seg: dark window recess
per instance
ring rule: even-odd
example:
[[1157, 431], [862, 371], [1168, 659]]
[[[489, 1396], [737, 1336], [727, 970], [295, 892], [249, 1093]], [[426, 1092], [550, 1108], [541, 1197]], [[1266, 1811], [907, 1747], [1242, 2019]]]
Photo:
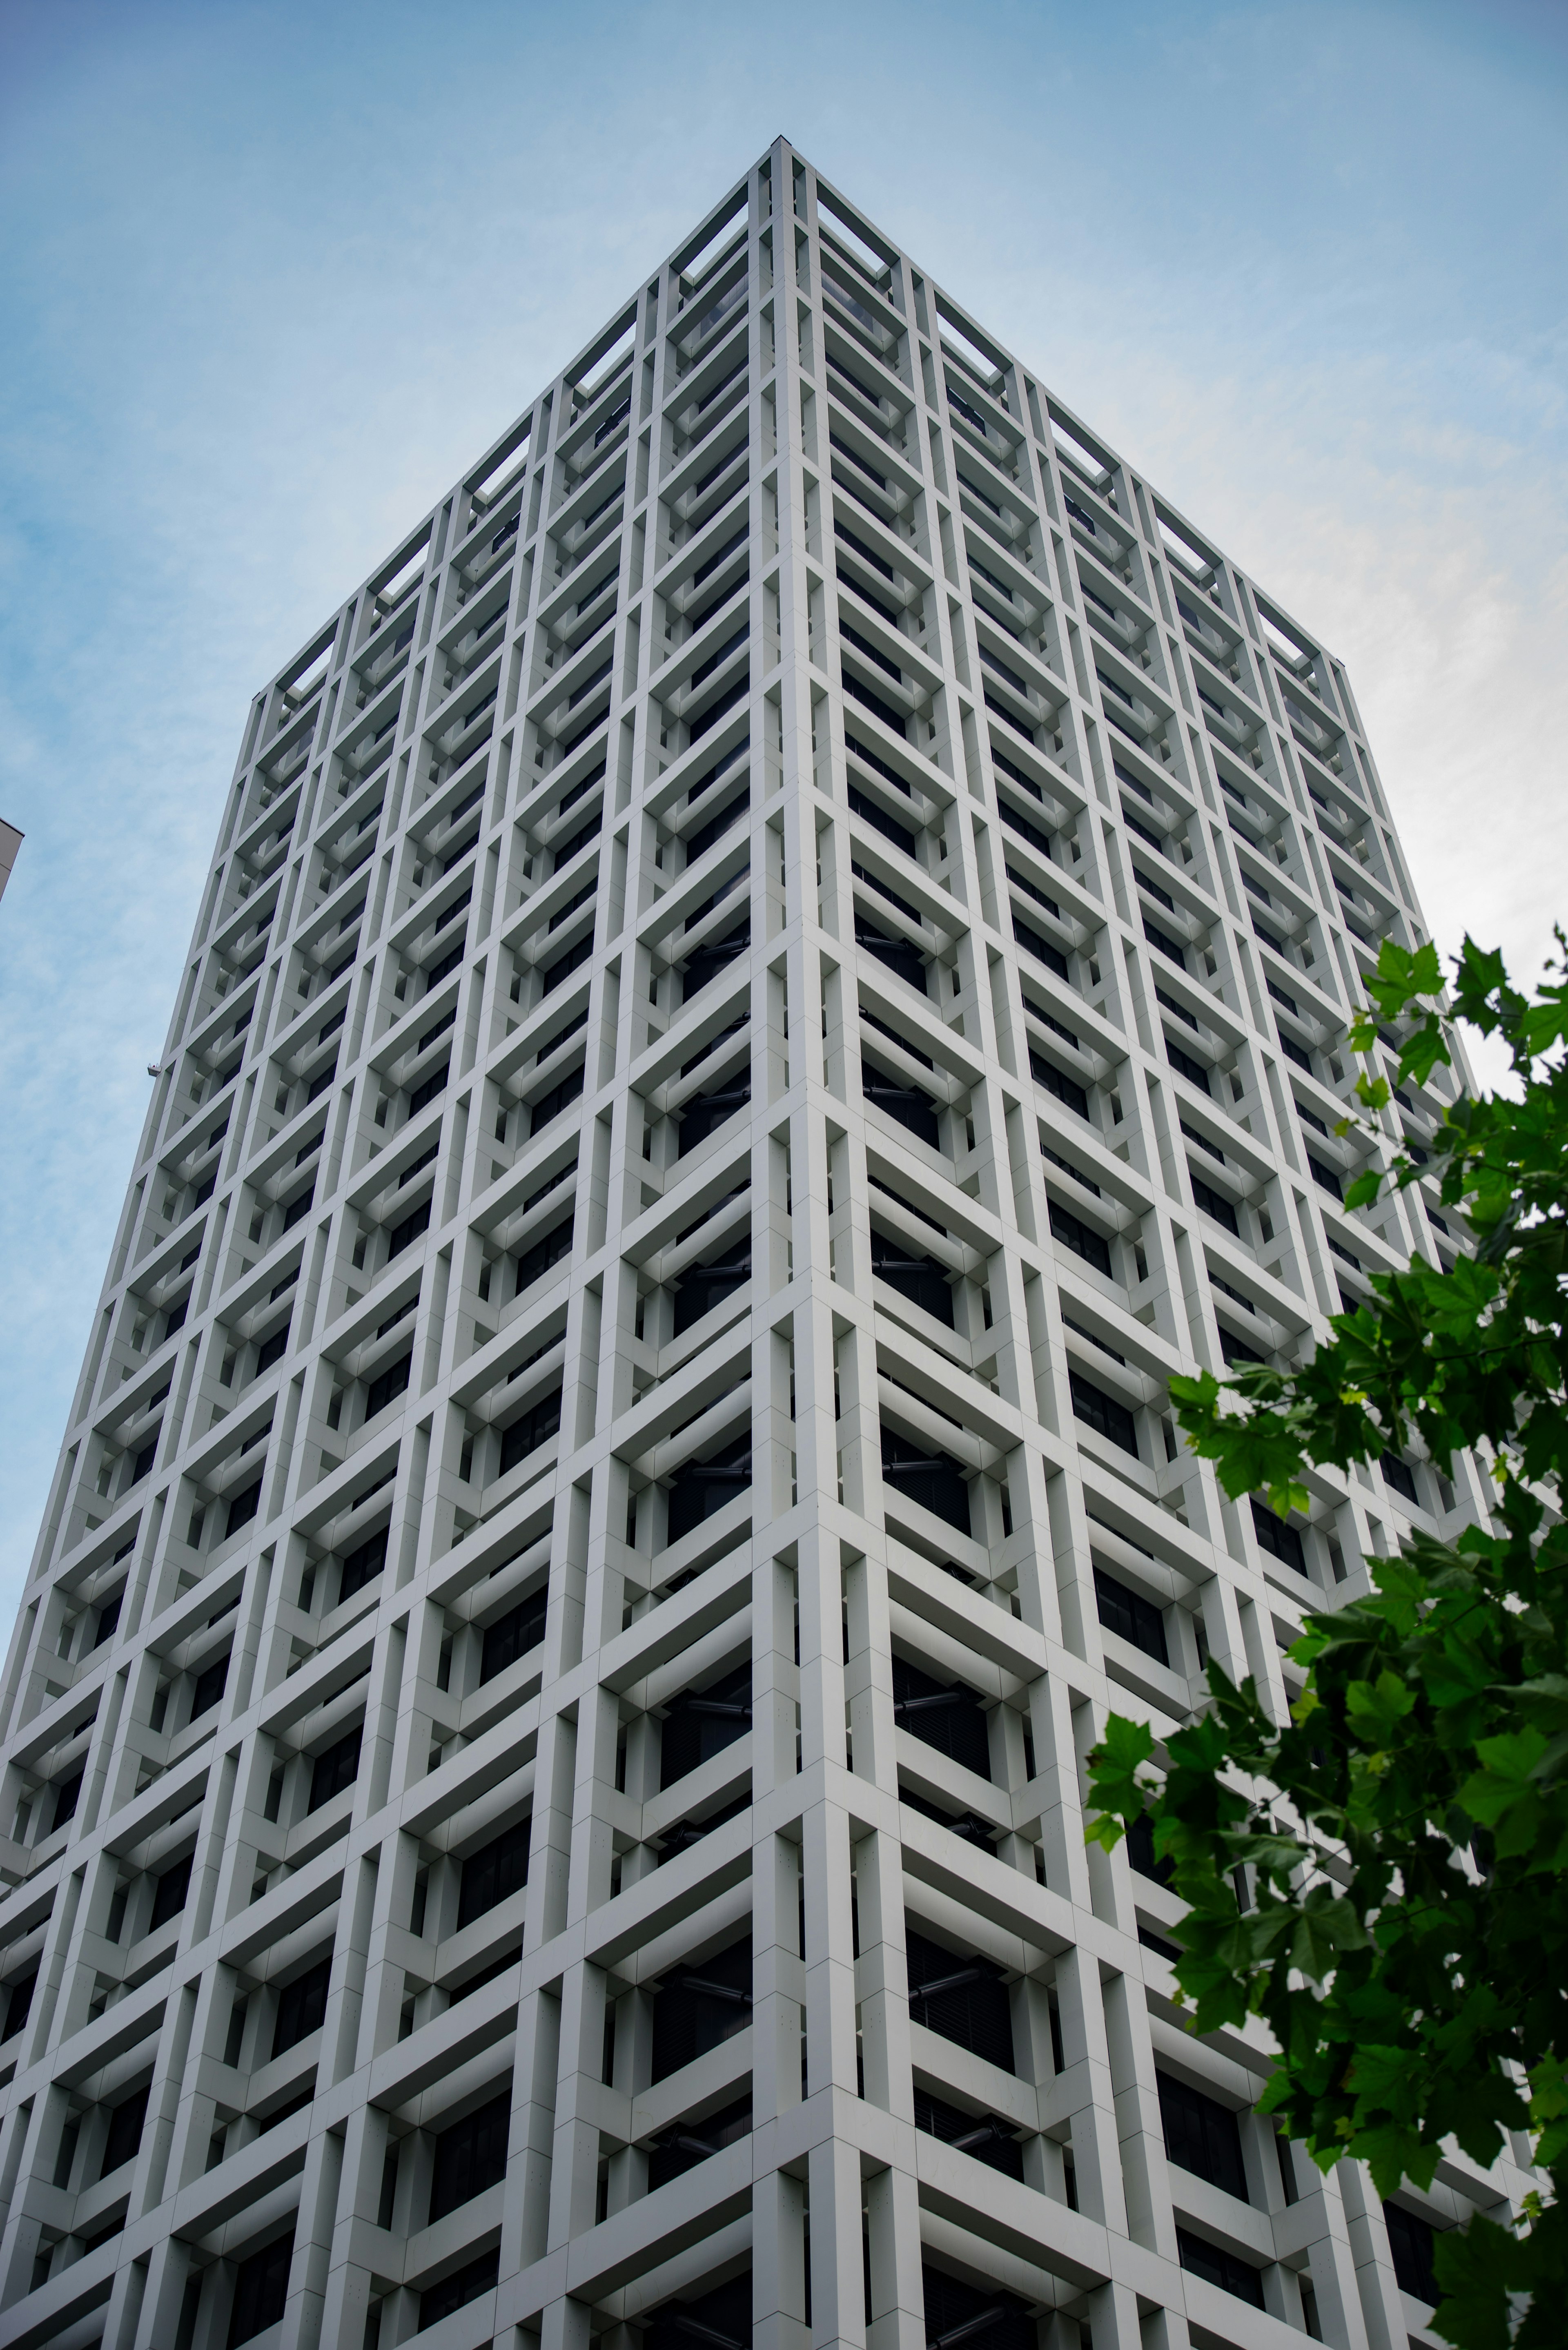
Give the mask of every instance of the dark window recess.
[[352, 1596], [384, 1570], [387, 1556], [389, 1529], [382, 1528], [345, 1557], [342, 1563], [337, 1597], [339, 1603]]
[[184, 1326], [189, 1308], [190, 1300], [188, 1295], [177, 1303], [168, 1313], [165, 1318], [162, 1336], [164, 1340]]
[[1162, 1610], [1097, 1566], [1094, 1569], [1096, 1611], [1100, 1624], [1156, 1661], [1168, 1666], [1168, 1662]]
[[1185, 951], [1180, 942], [1152, 922], [1146, 915], [1143, 920], [1143, 927], [1146, 938], [1154, 948], [1182, 969], [1186, 970]]
[[749, 949], [750, 941], [750, 923], [748, 917], [721, 939], [709, 941], [693, 951], [681, 967], [683, 1001], [691, 1001], [699, 991]]
[[259, 1477], [255, 1482], [234, 1496], [229, 1503], [225, 1524], [225, 1539], [255, 1517], [259, 1509], [262, 1482]]
[[690, 691], [699, 688], [719, 671], [729, 659], [748, 642], [750, 631], [748, 622], [740, 627], [694, 670], [688, 682]]
[[1008, 2125], [991, 2115], [977, 2118], [917, 2088], [914, 2100], [915, 2126], [1013, 2178], [1023, 2181], [1023, 2148]]
[[905, 854], [912, 858], [916, 852], [915, 831], [900, 823], [882, 808], [879, 804], [852, 783], [847, 785], [848, 804], [851, 811]]
[[1222, 1323], [1219, 1327], [1220, 1351], [1227, 1367], [1234, 1368], [1245, 1364], [1262, 1364], [1266, 1358], [1260, 1351], [1231, 1332]]
[[986, 1712], [976, 1694], [962, 1683], [944, 1684], [895, 1655], [892, 1667], [895, 1722], [931, 1748], [987, 1781], [991, 1778], [989, 1734]]
[[368, 1384], [365, 1417], [371, 1419], [409, 1388], [412, 1357], [410, 1351], [389, 1366]]
[[932, 1149], [940, 1149], [940, 1128], [937, 1104], [921, 1089], [907, 1084], [862, 1052], [862, 1091], [865, 1097]]
[[1157, 2069], [1157, 2081], [1166, 2151], [1170, 2162], [1244, 2201], [1248, 2199], [1241, 2137], [1235, 2112], [1202, 2092]]
[[1279, 1043], [1287, 1058], [1311, 1075], [1313, 1066], [1310, 1055], [1293, 1039], [1282, 1031], [1275, 1029]]
[[123, 1591], [118, 1594], [100, 1609], [98, 1615], [93, 1647], [100, 1646], [112, 1637], [118, 1627], [124, 1596]]
[[960, 1464], [945, 1454], [929, 1452], [883, 1426], [881, 1432], [881, 1462], [884, 1483], [967, 1535], [971, 1533], [970, 1494]]
[[32, 1972], [8, 1984], [5, 2022], [4, 2031], [0, 2033], [0, 2043], [9, 2040], [20, 2032], [26, 2022], [36, 1981], [36, 1968]]
[[1002, 823], [1048, 858], [1052, 856], [1050, 837], [1045, 831], [1013, 809], [1008, 801], [999, 796], [998, 806]]
[[1265, 974], [1265, 982], [1268, 993], [1293, 1015], [1299, 1017], [1299, 1009], [1296, 999]]
[[1435, 2245], [1437, 2230], [1427, 2220], [1392, 2202], [1384, 2202], [1383, 2210], [1396, 2278], [1401, 2291], [1428, 2303], [1437, 2304], [1440, 2296], [1435, 2272]]
[[724, 1253], [704, 1263], [692, 1264], [680, 1275], [674, 1300], [674, 1334], [679, 1336], [714, 1307], [727, 1301], [752, 1275], [751, 1237], [749, 1230]]
[[505, 2091], [436, 2136], [432, 2166], [429, 2217], [431, 2223], [474, 2198], [504, 2178], [512, 2103], [510, 2086]]
[[691, 2301], [671, 2301], [662, 2305], [643, 2339], [643, 2350], [693, 2350], [693, 2345], [708, 2344], [714, 2350], [748, 2350], [753, 2339], [753, 2283], [750, 2269], [716, 2290]]
[[417, 1115], [446, 1088], [450, 1073], [450, 1061], [443, 1064], [411, 1091], [410, 1097], [410, 1117]]
[[654, 2014], [651, 2078], [657, 2083], [747, 2028], [752, 2017], [752, 1940], [749, 1934], [700, 1962], [672, 1970], [659, 1985]]
[[160, 1431], [155, 1431], [153, 1436], [138, 1451], [133, 1461], [130, 1485], [136, 1485], [151, 1473], [155, 1461]]
[[574, 1215], [570, 1215], [517, 1254], [516, 1262], [516, 1289], [520, 1293], [568, 1256], [573, 1244]]
[[565, 925], [572, 916], [593, 899], [597, 889], [597, 875], [591, 875], [573, 896], [561, 905], [550, 919], [547, 928], [551, 932]]
[[540, 995], [547, 995], [590, 959], [593, 951], [594, 940], [591, 931], [560, 958], [544, 971]]
[[426, 991], [431, 991], [460, 966], [465, 951], [465, 932], [442, 955], [426, 972]]
[[132, 2159], [140, 2147], [149, 2099], [149, 2089], [146, 2085], [112, 2109], [99, 2177], [105, 2178]]
[[703, 737], [750, 694], [750, 674], [749, 666], [746, 673], [706, 709], [691, 721], [689, 729], [689, 743], [693, 744]]
[[1189, 1171], [1195, 1207], [1236, 1236], [1240, 1237], [1240, 1226], [1235, 1208], [1231, 1201], [1216, 1191], [1193, 1170], [1189, 1163]]
[[313, 1078], [307, 1090], [306, 1104], [315, 1102], [335, 1079], [337, 1072], [337, 1061], [335, 1055], [333, 1060]]
[[545, 1634], [548, 1594], [546, 1586], [529, 1595], [485, 1629], [483, 1639], [480, 1680], [483, 1686], [541, 1643]]
[[417, 1053], [421, 1053], [455, 1024], [456, 1014], [455, 1002], [435, 1023], [420, 1036], [416, 1048]]
[[958, 1956], [907, 1926], [906, 1939], [911, 2020], [1010, 2073], [1014, 2070], [1010, 1998], [1001, 1970], [984, 1958]]
[[148, 1919], [148, 1934], [155, 1934], [161, 1925], [167, 1925], [171, 1918], [178, 1918], [191, 1891], [191, 1854], [186, 1854], [182, 1861], [174, 1861], [174, 1868], [164, 1868], [164, 1873], [153, 1881], [153, 1914]]
[[923, 994], [927, 993], [924, 958], [913, 943], [888, 935], [857, 911], [856, 919], [855, 939], [857, 948], [871, 954]]
[[689, 868], [711, 847], [750, 810], [750, 791], [743, 790], [722, 809], [691, 833], [685, 837], [686, 861]]
[[1173, 1864], [1168, 1859], [1157, 1856], [1152, 1822], [1146, 1812], [1136, 1819], [1127, 1832], [1127, 1848], [1129, 1864], [1135, 1872], [1162, 1886], [1169, 1886], [1173, 1874]]
[[670, 1701], [661, 1731], [661, 1791], [748, 1734], [752, 1724], [751, 1675], [749, 1663], [702, 1690], [686, 1690]]
[[658, 1865], [661, 1866], [704, 1839], [732, 1818], [750, 1808], [750, 1789], [748, 1782], [747, 1791], [732, 1802], [699, 1818], [681, 1820], [661, 1835], [658, 1841]]
[[1089, 1114], [1089, 1103], [1086, 1090], [1055, 1066], [1032, 1048], [1029, 1055], [1031, 1071], [1036, 1082], [1078, 1116], [1087, 1120]]
[[841, 681], [844, 693], [883, 723], [896, 734], [905, 736], [906, 714], [866, 684], [848, 670], [841, 670]]
[[749, 1069], [742, 1076], [739, 1076], [709, 1092], [695, 1095], [679, 1113], [678, 1156], [683, 1157], [751, 1102]]
[[290, 1324], [286, 1321], [263, 1342], [258, 1349], [255, 1371], [258, 1377], [283, 1357], [287, 1348]]
[[1316, 1182], [1337, 1201], [1343, 1201], [1343, 1184], [1338, 1172], [1309, 1152], [1307, 1156], [1308, 1170]]
[[[651, 2145], [649, 2165], [649, 2189], [653, 2190], [751, 2134], [753, 2105], [749, 2095], [697, 2122], [680, 2120], [660, 2133]], [[713, 2339], [711, 2334], [692, 2339]]]
[[1053, 1199], [1047, 1198], [1050, 1226], [1054, 1240], [1080, 1257], [1108, 1278], [1113, 1274], [1109, 1246], [1106, 1240], [1070, 1211]]
[[740, 1492], [750, 1488], [752, 1482], [750, 1432], [706, 1460], [688, 1460], [675, 1471], [669, 1492], [667, 1541], [673, 1544], [721, 1510]]
[[463, 1860], [457, 1920], [459, 1931], [528, 1884], [532, 1820], [529, 1814]]
[[1419, 1497], [1413, 1474], [1409, 1467], [1398, 1455], [1386, 1449], [1381, 1456], [1380, 1464], [1385, 1481], [1391, 1489], [1413, 1505], [1418, 1505]]
[[289, 2232], [241, 2262], [237, 2268], [228, 2338], [228, 2350], [234, 2350], [282, 2320], [286, 2311], [295, 2233], [291, 2226]]
[[419, 2334], [497, 2287], [499, 2273], [499, 2249], [492, 2249], [420, 2293]]
[[286, 1232], [302, 1221], [311, 1209], [314, 1196], [314, 1181], [288, 1202], [285, 1210], [282, 1230]]
[[321, 2028], [325, 2019], [330, 1980], [330, 1958], [327, 1958], [288, 1983], [279, 1992], [271, 2054], [275, 2059]]
[[503, 1433], [499, 1473], [504, 1474], [560, 1430], [563, 1391], [558, 1388], [542, 1398], [516, 1419], [508, 1424]]
[[557, 1084], [530, 1104], [530, 1135], [538, 1133], [583, 1094], [585, 1079], [585, 1067], [581, 1065], [562, 1078]]
[[1016, 941], [1024, 951], [1063, 980], [1069, 979], [1069, 968], [1065, 956], [1031, 925], [1014, 912], [1012, 918], [1013, 934]]
[[1174, 900], [1165, 889], [1147, 876], [1135, 865], [1133, 868], [1134, 877], [1138, 888], [1171, 912], [1177, 911]]
[[431, 1201], [426, 1199], [389, 1232], [389, 1262], [405, 1250], [429, 1229], [431, 1212]]
[[588, 842], [598, 835], [602, 827], [603, 813], [602, 806], [566, 839], [554, 845], [554, 871], [560, 872]]
[[873, 1227], [870, 1232], [870, 1258], [874, 1274], [950, 1328], [954, 1326], [953, 1298], [946, 1267], [928, 1255], [909, 1255], [907, 1245], [888, 1238]]
[[1134, 1415], [1123, 1402], [1106, 1392], [1076, 1369], [1069, 1369], [1069, 1385], [1074, 1416], [1098, 1434], [1135, 1458], [1139, 1457]]
[[1276, 1559], [1303, 1576], [1306, 1572], [1304, 1551], [1299, 1532], [1282, 1519], [1265, 1503], [1253, 1495], [1251, 1499], [1251, 1509], [1255, 1534], [1261, 1547]]
[[362, 1740], [362, 1725], [357, 1725], [315, 1758], [307, 1812], [314, 1813], [354, 1783], [358, 1774]]
[[1206, 1095], [1210, 1093], [1209, 1072], [1206, 1066], [1166, 1035], [1165, 1040], [1167, 1056], [1171, 1066], [1195, 1087]]
[[67, 1824], [76, 1815], [83, 1783], [83, 1773], [79, 1769], [74, 1774], [57, 1783], [51, 1825], [51, 1833]]
[[223, 1694], [230, 1659], [226, 1653], [206, 1667], [196, 1679], [189, 1720], [193, 1721], [217, 1706]]
[[1265, 2307], [1260, 2272], [1241, 2259], [1179, 2228], [1176, 2230], [1180, 2267], [1230, 2294], [1258, 2308]]
[[1002, 2288], [981, 2292], [929, 2265], [922, 2265], [925, 2336], [929, 2350], [1034, 2350], [1037, 2330], [1023, 2303]]

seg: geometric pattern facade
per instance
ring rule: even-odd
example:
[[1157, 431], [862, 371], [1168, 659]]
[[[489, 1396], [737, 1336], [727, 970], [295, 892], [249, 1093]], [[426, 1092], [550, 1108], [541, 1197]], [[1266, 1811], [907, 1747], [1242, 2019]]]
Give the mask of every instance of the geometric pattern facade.
[[[1409, 1457], [1311, 1482], [1310, 1517], [1233, 1506], [1177, 1440], [1164, 1389], [1174, 1369], [1296, 1357], [1372, 1272], [1464, 1242], [1419, 1188], [1354, 1213], [1342, 1201], [1366, 1143], [1334, 1137], [1353, 1072], [1337, 1042], [1380, 938], [1425, 936], [1345, 671], [782, 140], [254, 703], [0, 1698], [0, 2343], [168, 2350], [721, 2345], [1282, 2350], [1306, 2336], [1359, 2350], [1428, 2339], [1431, 2232], [1524, 2192], [1527, 2172], [1453, 2159], [1385, 2212], [1355, 2167], [1324, 2179], [1254, 2111], [1269, 2055], [1255, 2030], [1191, 2039], [1172, 2000], [1169, 1895], [1147, 1851], [1085, 1849], [1084, 1760], [1113, 1705], [1171, 1729], [1190, 1715], [1210, 1656], [1288, 1706], [1301, 1613], [1365, 1588], [1366, 1559], [1485, 1511], [1474, 1470]], [[1417, 1143], [1451, 1097], [1442, 1068], [1385, 1119]]]

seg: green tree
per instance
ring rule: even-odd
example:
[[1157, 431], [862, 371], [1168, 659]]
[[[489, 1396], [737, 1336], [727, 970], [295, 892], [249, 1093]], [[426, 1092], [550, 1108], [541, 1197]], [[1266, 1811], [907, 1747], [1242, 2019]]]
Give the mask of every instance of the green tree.
[[[1094, 1838], [1109, 1848], [1142, 1812], [1187, 1908], [1176, 1975], [1199, 2033], [1257, 2012], [1282, 2052], [1262, 2101], [1326, 2169], [1345, 2153], [1367, 2161], [1378, 2192], [1430, 2182], [1445, 2139], [1490, 2164], [1510, 2129], [1530, 2133], [1549, 2186], [1511, 2230], [1480, 2218], [1438, 2239], [1438, 2333], [1465, 2350], [1529, 2350], [1564, 2338], [1568, 2275], [1568, 1534], [1559, 1514], [1568, 1376], [1563, 1315], [1568, 1204], [1568, 941], [1557, 932], [1560, 958], [1532, 997], [1511, 987], [1501, 958], [1464, 942], [1449, 1009], [1512, 1054], [1513, 1092], [1457, 1101], [1420, 1164], [1410, 1149], [1350, 1187], [1352, 1207], [1435, 1173], [1476, 1243], [1450, 1271], [1416, 1258], [1403, 1273], [1374, 1276], [1371, 1301], [1337, 1318], [1308, 1365], [1170, 1381], [1183, 1432], [1233, 1499], [1260, 1492], [1278, 1513], [1307, 1507], [1303, 1463], [1350, 1467], [1419, 1439], [1440, 1469], [1473, 1447], [1496, 1483], [1490, 1525], [1469, 1525], [1449, 1544], [1419, 1534], [1373, 1567], [1375, 1591], [1340, 1609], [1310, 1616], [1292, 1656], [1308, 1677], [1287, 1725], [1210, 1664], [1210, 1706], [1168, 1742], [1159, 1774], [1148, 1727], [1113, 1716], [1093, 1762]], [[1451, 1059], [1437, 952], [1385, 944], [1349, 1042], [1369, 1063], [1378, 1033], [1398, 1028], [1397, 1087]], [[1391, 1094], [1374, 1062], [1356, 1086], [1365, 1127]], [[1231, 1872], [1245, 1865], [1253, 1898], [1241, 1908]]]

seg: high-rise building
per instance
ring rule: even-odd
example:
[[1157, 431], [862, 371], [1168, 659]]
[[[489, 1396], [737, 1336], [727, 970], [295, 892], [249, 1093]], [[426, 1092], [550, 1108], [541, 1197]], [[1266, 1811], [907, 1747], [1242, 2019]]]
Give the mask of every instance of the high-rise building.
[[[59, 2345], [709, 2345], [1270, 2350], [1307, 2335], [1357, 2350], [1428, 2338], [1432, 2231], [1522, 2189], [1455, 2158], [1385, 2213], [1355, 2168], [1324, 2179], [1253, 2111], [1270, 2059], [1257, 2032], [1190, 2038], [1171, 1997], [1172, 1898], [1149, 1850], [1085, 1851], [1082, 1763], [1111, 1706], [1179, 1724], [1213, 1656], [1286, 1705], [1301, 1611], [1364, 1587], [1365, 1559], [1481, 1507], [1424, 1460], [1313, 1480], [1310, 1519], [1230, 1505], [1177, 1439], [1164, 1386], [1175, 1368], [1294, 1358], [1373, 1270], [1461, 1243], [1419, 1192], [1350, 1213], [1342, 1028], [1380, 936], [1418, 941], [1421, 921], [1343, 666], [782, 140], [254, 700], [9, 1660], [0, 1718], [0, 2343]], [[1443, 1071], [1389, 1114], [1417, 1139], [1446, 1099]]]

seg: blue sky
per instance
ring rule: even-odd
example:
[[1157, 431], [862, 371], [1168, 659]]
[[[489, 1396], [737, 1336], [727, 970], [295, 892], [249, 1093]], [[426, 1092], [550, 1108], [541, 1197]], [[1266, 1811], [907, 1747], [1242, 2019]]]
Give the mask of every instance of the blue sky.
[[1349, 663], [1429, 919], [1446, 948], [1468, 928], [1534, 970], [1568, 901], [1563, 721], [1568, 8], [1503, 0], [1485, 5], [605, 5], [566, 12], [521, 5], [0, 0], [0, 811], [28, 835], [0, 920], [0, 1627], [25, 1576], [250, 694], [781, 130]]

